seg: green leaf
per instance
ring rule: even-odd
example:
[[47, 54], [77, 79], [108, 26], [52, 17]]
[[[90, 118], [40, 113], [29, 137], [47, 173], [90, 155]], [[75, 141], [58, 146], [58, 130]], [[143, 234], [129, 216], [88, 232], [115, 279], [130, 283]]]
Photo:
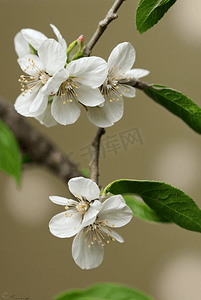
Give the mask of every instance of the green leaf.
[[105, 193], [109, 192], [113, 194], [124, 194], [126, 193], [139, 195], [149, 207], [153, 209], [157, 214], [168, 219], [181, 227], [192, 231], [201, 232], [201, 211], [194, 201], [190, 197], [180, 190], [162, 182], [146, 181], [126, 180], [118, 180], [111, 183], [106, 187], [104, 191]]
[[37, 55], [38, 57], [38, 53], [36, 49], [30, 44], [29, 45], [29, 46], [31, 50], [31, 54]]
[[84, 290], [79, 290], [75, 291], [65, 292], [55, 298], [55, 300], [154, 300], [141, 292], [136, 290], [134, 290], [125, 286], [115, 284], [107, 283], [102, 283], [94, 286], [88, 289]]
[[168, 10], [176, 1], [177, 0], [141, 0], [138, 6], [136, 13], [136, 23], [137, 29], [140, 33], [141, 35], [144, 31], [145, 32], [156, 24], [164, 15]]
[[5, 124], [5, 123], [0, 120], [0, 168], [6, 175], [10, 175], [14, 177], [18, 183], [20, 182], [21, 168], [22, 161], [21, 158], [21, 153], [20, 155], [18, 144], [13, 134], [10, 130]]
[[82, 172], [82, 176], [88, 178], [90, 178], [90, 170], [86, 168], [84, 168], [80, 171]]
[[32, 163], [34, 160], [30, 155], [26, 154], [25, 153], [22, 157], [22, 164]]
[[122, 195], [126, 202], [126, 203], [131, 209], [135, 217], [137, 217], [142, 220], [144, 221], [153, 222], [171, 222], [166, 218], [164, 217], [159, 215], [145, 203], [135, 198], [135, 196], [131, 195]]
[[171, 112], [176, 115], [189, 125], [196, 132], [201, 134], [201, 108], [196, 105], [191, 99], [184, 95], [182, 93], [172, 89], [165, 86], [158, 85], [154, 85], [149, 88], [143, 91], [155, 101], [163, 106]]
[[67, 63], [69, 63], [71, 61], [70, 58], [71, 51], [74, 49], [77, 44], [77, 40], [76, 40], [72, 42], [69, 46], [67, 50]]

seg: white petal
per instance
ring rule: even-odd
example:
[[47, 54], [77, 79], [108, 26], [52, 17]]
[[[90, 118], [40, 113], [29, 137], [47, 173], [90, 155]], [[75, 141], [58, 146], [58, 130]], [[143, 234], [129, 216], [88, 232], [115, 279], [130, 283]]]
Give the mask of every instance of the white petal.
[[43, 64], [43, 67], [46, 72], [50, 75], [52, 75], [65, 66], [66, 60], [67, 58], [66, 53], [64, 49], [59, 43], [52, 39], [48, 39], [43, 42], [38, 51], [38, 54]]
[[64, 197], [54, 196], [50, 196], [49, 198], [53, 203], [61, 205], [70, 206], [73, 204], [76, 205], [78, 204], [78, 202], [74, 200], [65, 198]]
[[35, 75], [38, 70], [43, 70], [43, 66], [41, 61], [39, 57], [35, 55], [31, 54], [30, 54], [22, 57], [17, 60], [22, 70], [29, 75]]
[[51, 127], [56, 125], [57, 123], [55, 119], [53, 117], [51, 113], [51, 104], [48, 104], [46, 109], [45, 110], [41, 115], [37, 116], [35, 116], [35, 120], [36, 118], [41, 124], [46, 126], [47, 127]]
[[23, 36], [29, 44], [31, 44], [37, 51], [41, 45], [47, 38], [44, 34], [38, 31], [31, 29], [22, 29], [21, 31]]
[[110, 122], [114, 123], [121, 119], [123, 115], [124, 109], [124, 102], [122, 96], [119, 95], [117, 96], [113, 94], [108, 93], [107, 97], [106, 95], [106, 100], [103, 107], [105, 111], [107, 118]]
[[133, 78], [137, 80], [142, 77], [147, 76], [150, 72], [150, 71], [142, 69], [132, 69], [128, 71], [122, 76], [122, 78], [120, 79], [129, 78], [127, 79]]
[[[102, 262], [103, 260], [104, 255], [104, 251], [103, 246], [96, 241], [95, 240], [93, 245], [90, 244], [90, 240], [85, 241], [86, 236], [84, 231], [86, 230], [84, 229], [78, 234], [77, 234], [73, 241], [72, 248], [72, 255], [75, 262], [80, 268], [85, 269], [90, 269], [98, 267]], [[89, 249], [88, 245], [89, 246], [91, 247]]]
[[80, 114], [80, 109], [79, 105], [75, 99], [74, 98], [70, 99], [73, 101], [71, 102], [70, 103], [66, 96], [65, 94], [62, 98], [59, 96], [55, 96], [52, 103], [51, 111], [52, 115], [58, 123], [59, 123], [63, 125], [72, 124], [79, 118]]
[[104, 96], [106, 99], [104, 103], [103, 107], [88, 107], [88, 117], [90, 121], [94, 124], [99, 127], [103, 127], [103, 128], [111, 126], [116, 122], [122, 118], [124, 110], [124, 104], [122, 96], [118, 95], [117, 90], [116, 93], [110, 92], [108, 90], [108, 94]]
[[87, 212], [85, 214], [83, 219], [82, 226], [85, 227], [89, 225], [94, 223], [95, 220], [97, 215], [101, 209], [102, 207], [102, 203], [100, 201], [96, 200], [95, 199], [94, 203], [91, 203], [89, 208]]
[[81, 196], [85, 197], [88, 201], [94, 200], [98, 198], [99, 198], [100, 192], [98, 185], [93, 181], [90, 179], [81, 177], [77, 177], [69, 180], [68, 185], [70, 192], [75, 196]]
[[121, 92], [121, 94], [125, 96], [130, 98], [135, 97], [136, 93], [136, 89], [133, 87], [128, 85], [120, 84], [118, 85], [119, 89], [119, 92]]
[[100, 211], [102, 207], [102, 203], [98, 200], [95, 200], [94, 202], [90, 204], [90, 208], [92, 208], [96, 210]]
[[19, 58], [23, 57], [24, 55], [31, 54], [31, 50], [28, 43], [24, 38], [21, 32], [21, 31], [17, 33], [14, 38], [14, 44], [15, 50]]
[[113, 122], [108, 120], [107, 115], [105, 111], [104, 107], [100, 107], [96, 106], [98, 107], [87, 107], [88, 111], [87, 115], [90, 122], [91, 122], [98, 127], [100, 127], [104, 128], [109, 127], [115, 124]]
[[51, 95], [55, 94], [58, 90], [61, 84], [62, 83], [67, 80], [67, 79], [69, 76], [69, 74], [67, 70], [63, 68], [62, 68], [51, 77], [50, 77], [48, 81], [43, 88], [43, 93], [46, 95]]
[[30, 107], [30, 112], [31, 112], [33, 116], [37, 116], [43, 113], [47, 107], [48, 101], [48, 96], [44, 95], [41, 90], [40, 88], [40, 90], [36, 97], [32, 103]]
[[114, 195], [116, 196], [112, 196], [103, 202], [103, 205], [101, 210], [99, 214], [99, 218], [102, 220], [107, 221], [107, 226], [112, 227], [121, 227], [127, 224], [132, 219], [133, 215], [132, 211], [131, 210], [122, 200], [122, 196], [120, 195]]
[[26, 93], [21, 93], [16, 100], [15, 104], [14, 105], [15, 110], [20, 114], [27, 117], [31, 117], [32, 115], [29, 110], [32, 103], [37, 95], [38, 91], [38, 89], [34, 89], [33, 93], [28, 92]]
[[49, 25], [52, 27], [52, 28], [54, 32], [57, 37], [58, 41], [64, 49], [66, 53], [67, 49], [67, 45], [66, 42], [63, 38], [61, 34], [57, 28], [57, 27], [52, 24]]
[[67, 66], [67, 70], [69, 70], [69, 74], [76, 77], [76, 80], [82, 84], [85, 85], [95, 88], [99, 87], [105, 80], [107, 76], [108, 71], [108, 67], [106, 62], [101, 58], [97, 57], [84, 57], [77, 60], [70, 62]]
[[105, 233], [110, 235], [110, 236], [119, 242], [122, 243], [124, 242], [124, 240], [122, 236], [116, 232], [110, 229], [110, 230], [107, 229], [103, 227], [101, 227], [101, 230], [105, 232]]
[[114, 48], [109, 57], [108, 62], [109, 67], [110, 71], [113, 67], [114, 69], [113, 73], [114, 72], [118, 72], [120, 74], [122, 74], [130, 70], [134, 63], [135, 59], [135, 51], [133, 47], [130, 43], [126, 42], [119, 44]]
[[78, 96], [77, 97], [80, 102], [86, 106], [88, 106], [93, 107], [98, 105], [102, 103], [104, 103], [105, 100], [104, 99], [98, 88], [94, 89], [93, 89], [89, 87], [84, 85], [80, 85], [76, 90], [76, 92]]
[[65, 238], [73, 236], [78, 232], [80, 231], [82, 218], [82, 214], [69, 209], [68, 211], [60, 213], [56, 215], [50, 220], [49, 225], [50, 232], [54, 235], [61, 238]]

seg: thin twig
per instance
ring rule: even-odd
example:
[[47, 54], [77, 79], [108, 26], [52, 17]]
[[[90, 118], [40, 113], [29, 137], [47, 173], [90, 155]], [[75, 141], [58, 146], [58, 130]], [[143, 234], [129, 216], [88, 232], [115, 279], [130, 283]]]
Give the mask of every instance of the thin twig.
[[9, 102], [0, 97], [0, 117], [13, 133], [18, 142], [20, 149], [23, 154], [28, 154], [33, 160], [34, 164], [46, 167], [49, 171], [53, 172], [56, 176], [60, 178], [66, 183], [70, 179], [77, 176], [80, 176], [81, 174], [76, 165], [77, 164], [72, 163], [68, 157], [60, 152], [54, 145], [39, 133], [27, 122], [26, 122], [25, 118], [18, 114], [13, 107]]
[[131, 80], [124, 79], [120, 80], [119, 81], [120, 84], [124, 84], [132, 86], [141, 90], [144, 90], [149, 88], [151, 86], [148, 83], [136, 80], [133, 78], [129, 79]]
[[105, 129], [99, 127], [97, 130], [96, 135], [92, 143], [93, 150], [92, 153], [92, 159], [89, 165], [90, 167], [90, 178], [95, 182], [98, 184], [99, 170], [99, 159], [100, 145], [100, 141], [102, 136], [105, 132]]
[[105, 18], [101, 21], [99, 23], [98, 27], [96, 31], [89, 42], [88, 43], [84, 48], [83, 51], [83, 56], [90, 56], [92, 50], [95, 45], [103, 33], [106, 29], [109, 23], [110, 23], [119, 16], [116, 13], [119, 8], [125, 0], [116, 0], [111, 8], [108, 12]]

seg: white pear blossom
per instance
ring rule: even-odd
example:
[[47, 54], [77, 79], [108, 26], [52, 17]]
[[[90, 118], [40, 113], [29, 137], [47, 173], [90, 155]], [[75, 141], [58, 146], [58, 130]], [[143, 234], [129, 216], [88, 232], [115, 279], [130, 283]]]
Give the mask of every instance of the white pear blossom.
[[[48, 39], [44, 34], [36, 30], [27, 28], [23, 29], [15, 35], [14, 40], [14, 44], [15, 50], [19, 58], [23, 57], [24, 55], [31, 54], [31, 50], [29, 46], [29, 44], [37, 51], [44, 41]], [[58, 29], [52, 24], [50, 24], [56, 36], [58, 41], [64, 49], [66, 52], [67, 50], [67, 46], [66, 42], [63, 38]]]
[[111, 53], [108, 60], [108, 66], [109, 68], [107, 77], [101, 88], [101, 91], [105, 98], [105, 102], [103, 106], [88, 107], [88, 117], [90, 121], [94, 124], [99, 127], [107, 127], [111, 126], [120, 119], [123, 115], [124, 107], [123, 96], [130, 97], [130, 98], [135, 97], [136, 91], [134, 87], [124, 84], [119, 82], [125, 80], [129, 80], [132, 78], [136, 79], [136, 80], [149, 74], [149, 70], [139, 69], [131, 69], [135, 61], [135, 51], [132, 45], [128, 42], [124, 42], [116, 46]]
[[104, 254], [104, 246], [112, 241], [124, 242], [123, 238], [116, 232], [112, 229], [126, 225], [131, 219], [133, 215], [132, 211], [126, 204], [122, 196], [118, 195], [109, 197], [99, 197], [100, 191], [96, 183], [89, 179], [80, 177], [69, 180], [69, 190], [77, 197], [78, 201], [76, 201], [59, 197], [49, 197], [55, 203], [63, 205], [67, 205], [67, 212], [60, 213], [51, 219], [49, 226], [51, 233], [58, 237], [64, 238], [76, 235], [73, 241], [72, 248], [72, 255], [77, 265], [83, 269], [91, 269], [97, 267], [102, 263]]
[[72, 124], [79, 118], [80, 114], [81, 109], [80, 111], [79, 102], [84, 106], [89, 106], [93, 107], [104, 103], [104, 98], [100, 92], [98, 88], [104, 82], [107, 75], [108, 69], [107, 64], [102, 58], [96, 57], [85, 57], [74, 61], [71, 61], [66, 67], [61, 69], [50, 78], [43, 90], [43, 95], [54, 95], [53, 100], [51, 106], [51, 113], [55, 120], [59, 123], [63, 125]]
[[96, 183], [89, 179], [81, 177], [77, 177], [69, 180], [68, 185], [70, 191], [76, 198], [76, 200], [68, 199], [62, 197], [52, 196], [49, 197], [51, 201], [57, 204], [64, 205], [66, 210], [52, 218], [49, 224], [50, 232], [55, 236], [63, 238], [70, 237], [74, 235], [84, 226], [91, 224], [95, 221], [97, 215], [101, 208], [102, 204], [99, 200], [100, 191]]
[[64, 67], [67, 58], [66, 53], [61, 44], [52, 39], [46, 39], [41, 45], [38, 50], [38, 55], [29, 54], [22, 57], [17, 60], [21, 68], [27, 75], [21, 75], [19, 81], [21, 82], [22, 90], [21, 95], [17, 98], [14, 106], [18, 113], [25, 116], [38, 116], [44, 113], [47, 108], [48, 104], [48, 95], [43, 94], [43, 90], [45, 89], [47, 84], [53, 75], [62, 68]]
[[80, 268], [85, 269], [90, 269], [98, 267], [102, 263], [104, 255], [104, 246], [112, 241], [117, 241], [123, 244], [124, 240], [120, 234], [113, 230], [113, 228], [117, 228], [126, 225], [131, 219], [133, 215], [132, 211], [126, 204], [122, 196], [120, 195], [116, 195], [110, 197], [103, 202], [102, 207], [100, 211], [97, 216], [96, 220], [91, 224], [83, 228], [76, 236], [73, 241], [72, 248], [72, 255], [76, 263]]

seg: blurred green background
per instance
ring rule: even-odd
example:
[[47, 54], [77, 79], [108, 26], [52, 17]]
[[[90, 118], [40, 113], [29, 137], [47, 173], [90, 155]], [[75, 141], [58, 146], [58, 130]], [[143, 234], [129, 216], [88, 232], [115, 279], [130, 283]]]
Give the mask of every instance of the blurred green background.
[[[15, 181], [1, 173], [0, 204], [1, 235], [0, 278], [0, 296], [6, 292], [11, 296], [40, 300], [51, 299], [60, 292], [68, 289], [85, 288], [98, 282], [114, 282], [124, 284], [142, 290], [156, 299], [171, 300], [201, 300], [201, 240], [199, 234], [186, 231], [174, 225], [153, 225], [134, 218], [128, 225], [118, 230], [125, 240], [124, 244], [114, 243], [105, 247], [105, 257], [101, 267], [84, 272], [74, 262], [71, 255], [72, 239], [59, 239], [50, 234], [48, 227], [49, 220], [57, 213], [61, 212], [63, 208], [52, 203], [48, 197], [52, 195], [70, 197], [67, 186], [54, 176], [43, 169], [35, 168], [26, 170], [23, 174], [21, 188], [17, 189]], [[138, 89], [135, 99], [125, 98], [125, 110], [123, 118], [113, 126], [106, 130], [100, 156], [100, 184], [104, 187], [113, 180], [124, 178], [164, 181], [182, 190], [193, 198], [201, 208], [201, 161], [200, 157], [201, 149], [200, 136], [189, 128], [186, 124], [150, 99]], [[142, 36], [136, 31], [134, 17], [138, 1], [128, 0], [123, 4], [118, 13], [118, 19], [112, 22], [93, 50], [93, 54], [101, 57], [106, 60], [114, 47], [121, 42], [128, 41], [134, 46], [137, 55], [134, 67], [150, 70], [150, 75], [142, 79], [150, 83], [159, 83], [181, 91], [196, 102], [201, 108], [201, 87], [200, 82], [201, 58], [201, 1], [179, 0], [158, 24]], [[1, 95], [13, 104], [20, 91], [18, 79], [22, 72], [16, 61], [17, 56], [14, 50], [13, 41], [15, 34], [23, 28], [32, 28], [43, 32], [46, 36], [55, 38], [49, 23], [58, 27], [68, 45], [80, 35], [84, 34], [85, 44], [95, 32], [99, 21], [103, 19], [114, 0], [0, 0], [0, 38], [1, 44], [0, 69]], [[96, 132], [95, 126], [89, 122], [83, 109], [81, 116], [74, 125], [64, 126], [58, 125], [50, 129], [46, 128], [33, 119], [27, 119], [31, 124], [50, 139], [75, 162], [82, 168], [87, 168], [90, 160], [87, 148]], [[127, 132], [131, 132], [136, 126], [143, 142], [130, 142], [125, 149], [120, 137]], [[106, 139], [119, 148], [107, 148]]]

